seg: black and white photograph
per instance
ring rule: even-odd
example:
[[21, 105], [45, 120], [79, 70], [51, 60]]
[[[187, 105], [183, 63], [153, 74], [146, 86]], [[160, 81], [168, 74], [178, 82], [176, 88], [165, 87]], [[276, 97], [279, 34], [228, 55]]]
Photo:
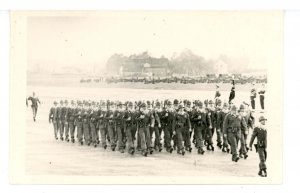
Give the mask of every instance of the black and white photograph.
[[90, 184], [232, 184], [263, 184], [280, 183], [282, 178], [282, 79], [281, 70], [283, 62], [283, 11], [277, 11], [37, 11], [16, 11], [11, 14], [11, 77], [12, 81], [11, 96], [15, 102], [11, 103], [11, 112], [21, 116], [17, 119], [11, 119], [11, 167], [12, 181], [18, 183], [67, 184], [71, 183]]

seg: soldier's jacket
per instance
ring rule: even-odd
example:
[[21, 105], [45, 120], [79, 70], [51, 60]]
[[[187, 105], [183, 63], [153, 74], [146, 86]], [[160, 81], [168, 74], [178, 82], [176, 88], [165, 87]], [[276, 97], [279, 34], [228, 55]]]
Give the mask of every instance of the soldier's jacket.
[[197, 111], [198, 110], [193, 110], [193, 112], [191, 116], [191, 122], [195, 124], [195, 126], [205, 126], [206, 124], [206, 116], [205, 112]]
[[173, 128], [175, 129], [173, 129], [174, 131], [177, 126], [186, 128], [191, 129], [191, 125], [190, 120], [188, 113], [184, 112], [183, 113], [177, 112], [175, 115], [173, 122]]
[[29, 99], [31, 102], [31, 106], [34, 107], [38, 107], [38, 102], [40, 105], [40, 102], [38, 98], [30, 96], [31, 97], [27, 97], [29, 98], [26, 100], [26, 104], [28, 104], [27, 100], [28, 102]]
[[75, 115], [75, 122], [82, 122], [83, 120], [83, 114], [84, 112], [82, 111], [85, 111], [81, 108], [76, 108], [74, 113]]
[[57, 107], [52, 107], [50, 110], [49, 117], [49, 121], [52, 120], [54, 122], [58, 121], [57, 120], [57, 115], [58, 117], [57, 112]]
[[92, 123], [96, 125], [98, 121], [99, 117], [99, 113], [98, 115], [99, 111], [95, 110], [91, 110], [90, 113], [89, 118], [90, 116], [90, 123]]
[[70, 123], [74, 123], [75, 122], [76, 114], [75, 116], [76, 110], [75, 108], [68, 108], [67, 115], [67, 121]]
[[229, 113], [229, 114], [226, 115], [225, 118], [223, 125], [223, 131], [226, 135], [229, 132], [234, 132], [232, 133], [240, 132], [243, 125], [244, 128], [246, 125], [245, 121], [242, 117], [242, 116], [237, 115], [233, 115]]
[[99, 109], [98, 112], [98, 119], [97, 117], [98, 122], [98, 126], [105, 127], [106, 127], [107, 121], [105, 121], [106, 113], [106, 111], [101, 109]]
[[124, 115], [124, 112], [118, 110], [114, 111], [113, 118], [113, 119], [117, 126], [118, 125], [123, 125], [124, 123], [123, 119]]
[[252, 136], [250, 142], [250, 147], [251, 147], [253, 143], [255, 138], [257, 138], [257, 146], [261, 148], [266, 148], [267, 146], [267, 130], [260, 127], [255, 127], [253, 131]]
[[88, 109], [84, 109], [83, 111], [83, 115], [81, 116], [83, 116], [82, 121], [83, 119], [83, 123], [89, 123], [90, 119], [90, 111], [92, 110]]
[[114, 124], [113, 120], [114, 112], [111, 110], [107, 110], [106, 114], [104, 118], [105, 122], [106, 121], [108, 125], [110, 125]]
[[210, 121], [210, 125], [214, 128], [216, 127], [217, 123], [216, 124], [217, 119], [217, 115], [216, 110], [215, 108], [209, 108]]
[[57, 107], [57, 119], [58, 121], [62, 121], [62, 107]]
[[175, 112], [174, 111], [170, 111], [166, 109], [164, 109], [161, 113], [161, 119], [160, 119], [162, 124], [165, 126], [172, 126], [175, 116]]
[[137, 117], [137, 113], [136, 112], [127, 110], [128, 111], [125, 111], [123, 119], [124, 119], [126, 126], [133, 126], [137, 124], [137, 119], [136, 121]]
[[152, 126], [156, 126], [161, 125], [161, 120], [160, 120], [162, 116], [162, 111], [159, 111], [153, 110], [154, 121], [154, 125]]
[[155, 121], [153, 114], [149, 111], [146, 111], [145, 113], [141, 111], [139, 111], [137, 118], [138, 124], [140, 128], [147, 127], [151, 125], [154, 125], [154, 121]]
[[62, 107], [61, 110], [61, 117], [60, 117], [62, 122], [68, 121], [66, 119], [67, 117], [67, 115], [68, 111], [67, 113], [68, 108], [66, 107]]
[[218, 129], [221, 129], [223, 126], [223, 122], [225, 117], [223, 111], [222, 113], [221, 109], [217, 108], [215, 112], [215, 120], [216, 118], [215, 125], [216, 123], [215, 127]]

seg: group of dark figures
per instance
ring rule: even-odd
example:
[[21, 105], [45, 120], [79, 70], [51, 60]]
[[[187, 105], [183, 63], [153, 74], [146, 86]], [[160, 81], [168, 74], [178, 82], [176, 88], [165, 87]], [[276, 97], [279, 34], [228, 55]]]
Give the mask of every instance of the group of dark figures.
[[[75, 137], [80, 145], [92, 145], [96, 147], [100, 145], [105, 149], [109, 148], [113, 151], [117, 150], [122, 153], [126, 151], [133, 156], [137, 151], [146, 157], [150, 154], [161, 152], [164, 148], [167, 152], [171, 153], [175, 150], [178, 154], [183, 155], [187, 152], [192, 152], [192, 143], [197, 150], [198, 154], [202, 155], [207, 151], [214, 151], [213, 135], [217, 134], [217, 147], [225, 153], [232, 153], [232, 161], [237, 162], [241, 158], [247, 159], [248, 155], [248, 150], [252, 150], [253, 141], [257, 138], [255, 146], [260, 158], [259, 171], [259, 175], [265, 177], [267, 174], [265, 160], [266, 162], [267, 135], [265, 124], [266, 119], [263, 116], [259, 117], [259, 124], [254, 127], [255, 119], [247, 103], [243, 103], [238, 107], [231, 103], [222, 102], [217, 96], [214, 100], [207, 100], [203, 101], [197, 100], [192, 101], [186, 100], [142, 101], [128, 101], [124, 102], [116, 101], [73, 101], [61, 100], [58, 106], [58, 102], [54, 101], [54, 106], [50, 109], [49, 118], [49, 122], [53, 124], [55, 139], [75, 143]], [[249, 145], [247, 141], [250, 128], [253, 130]]]

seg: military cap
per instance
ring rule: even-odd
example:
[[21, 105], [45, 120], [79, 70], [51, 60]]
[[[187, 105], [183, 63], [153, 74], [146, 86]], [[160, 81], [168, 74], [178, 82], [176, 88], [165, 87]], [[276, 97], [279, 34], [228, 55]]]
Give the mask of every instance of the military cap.
[[117, 104], [115, 104], [119, 107], [123, 105], [122, 104], [121, 102], [117, 102]]
[[175, 105], [177, 105], [179, 102], [176, 98], [173, 103]]
[[190, 106], [191, 105], [191, 101], [187, 100], [186, 103], [186, 105]]
[[167, 100], [166, 103], [169, 107], [170, 106], [172, 105], [172, 102], [169, 100]]
[[93, 105], [96, 105], [96, 103], [97, 102], [93, 101], [92, 100], [91, 105], [95, 106]]
[[231, 108], [231, 110], [236, 111], [237, 109], [235, 105], [234, 104]]
[[60, 104], [63, 104], [64, 103], [63, 100], [60, 100]]
[[211, 100], [209, 100], [209, 104], [213, 104], [213, 101]]
[[178, 107], [179, 109], [183, 108], [183, 105], [181, 104], [180, 103]]
[[199, 107], [203, 107], [203, 105], [202, 101], [199, 101], [198, 104]]
[[259, 117], [259, 122], [264, 121], [262, 120], [267, 120], [263, 115]]
[[141, 103], [140, 106], [142, 108], [146, 107], [146, 104], [145, 103]]
[[206, 100], [208, 99], [204, 100], [204, 104], [207, 105], [208, 104], [208, 100]]
[[67, 104], [68, 104], [68, 100], [65, 100], [64, 103]]
[[133, 103], [131, 101], [126, 104], [130, 107], [134, 106], [133, 105]]
[[217, 99], [216, 101], [217, 105], [221, 105], [222, 102], [221, 99]]
[[54, 101], [55, 106], [57, 103], [58, 105], [57, 101]]
[[160, 102], [158, 100], [155, 105], [157, 107], [161, 106]]
[[225, 102], [223, 105], [223, 107], [228, 107], [228, 104]]

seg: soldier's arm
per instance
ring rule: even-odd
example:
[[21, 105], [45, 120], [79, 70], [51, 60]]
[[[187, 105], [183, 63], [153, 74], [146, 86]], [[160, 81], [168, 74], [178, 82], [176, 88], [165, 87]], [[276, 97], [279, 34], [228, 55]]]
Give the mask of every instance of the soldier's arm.
[[254, 130], [251, 137], [249, 145], [250, 147], [251, 148], [253, 144], [255, 137], [256, 139], [257, 133], [257, 128], [254, 128]]
[[176, 114], [175, 113], [171, 113], [173, 114], [172, 119], [172, 132], [175, 132], [176, 120]]
[[161, 127], [161, 123], [160, 118], [157, 112], [156, 115], [156, 121], [158, 122], [158, 126]]
[[191, 127], [191, 123], [189, 115], [187, 115], [188, 117], [187, 118], [187, 122], [189, 130], [193, 129]]
[[224, 119], [223, 126], [223, 131], [224, 135], [227, 135], [228, 119], [229, 114], [227, 114]]

